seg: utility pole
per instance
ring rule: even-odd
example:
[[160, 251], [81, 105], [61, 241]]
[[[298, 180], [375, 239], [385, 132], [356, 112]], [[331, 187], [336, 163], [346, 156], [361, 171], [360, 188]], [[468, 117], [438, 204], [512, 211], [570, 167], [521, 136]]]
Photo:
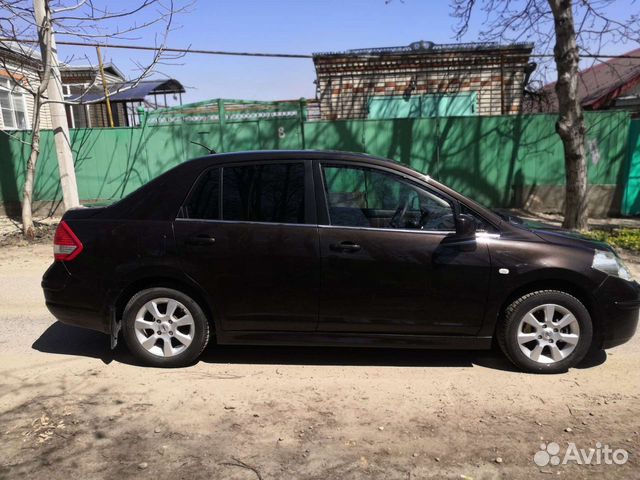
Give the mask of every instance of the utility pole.
[[[62, 84], [54, 34], [52, 30], [50, 45], [40, 45], [43, 59], [49, 55], [51, 72], [47, 90], [48, 102], [55, 142], [65, 211], [69, 209], [80, 205], [74, 166], [71, 148], [69, 131], [63, 98]], [[52, 29], [51, 16], [48, 0], [33, 0], [35, 17], [38, 29], [43, 30], [47, 28]], [[40, 35], [41, 39], [46, 37]]]

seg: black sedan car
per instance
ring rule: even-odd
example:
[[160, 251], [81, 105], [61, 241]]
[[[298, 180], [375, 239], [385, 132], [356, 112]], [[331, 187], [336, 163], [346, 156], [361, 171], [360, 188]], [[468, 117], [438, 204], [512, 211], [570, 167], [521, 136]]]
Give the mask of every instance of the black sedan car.
[[120, 334], [133, 354], [146, 364], [166, 368], [194, 363], [212, 337], [219, 344], [347, 346], [465, 349], [488, 349], [496, 342], [509, 359], [524, 371], [555, 373], [576, 365], [591, 348], [609, 348], [629, 340], [635, 333], [640, 305], [640, 287], [611, 247], [567, 232], [534, 228], [502, 217], [424, 175], [399, 164], [367, 155], [336, 152], [268, 151], [213, 155], [189, 161], [167, 172], [111, 206], [74, 209], [65, 214], [54, 237], [54, 262], [42, 278], [47, 307], [61, 322], [109, 333], [114, 347]]

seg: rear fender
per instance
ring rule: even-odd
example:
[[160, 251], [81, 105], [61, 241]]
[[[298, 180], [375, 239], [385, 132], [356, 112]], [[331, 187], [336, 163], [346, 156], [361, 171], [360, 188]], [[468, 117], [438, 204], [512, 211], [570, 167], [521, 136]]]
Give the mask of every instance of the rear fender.
[[219, 331], [219, 317], [214, 309], [215, 304], [208, 293], [201, 288], [195, 281], [181, 271], [164, 266], [160, 268], [148, 268], [138, 271], [133, 275], [128, 276], [129, 282], [111, 291], [108, 303], [111, 307], [109, 313], [111, 320], [111, 346], [115, 348], [121, 327], [122, 317], [126, 305], [133, 295], [142, 290], [155, 287], [164, 287], [176, 289], [190, 296], [200, 305], [214, 330]]

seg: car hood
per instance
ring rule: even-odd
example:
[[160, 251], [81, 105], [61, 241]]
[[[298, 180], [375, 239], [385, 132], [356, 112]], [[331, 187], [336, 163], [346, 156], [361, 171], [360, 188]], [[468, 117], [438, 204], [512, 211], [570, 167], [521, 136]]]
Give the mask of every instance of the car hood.
[[551, 228], [531, 228], [530, 230], [543, 240], [550, 243], [589, 249], [594, 249], [610, 251], [614, 251], [612, 247], [607, 243], [591, 239], [578, 233], [551, 226]]
[[596, 249], [616, 252], [609, 244], [589, 238], [577, 232], [564, 229], [560, 227], [511, 215], [505, 216], [501, 214], [511, 225], [530, 231], [543, 240], [549, 243], [586, 249]]

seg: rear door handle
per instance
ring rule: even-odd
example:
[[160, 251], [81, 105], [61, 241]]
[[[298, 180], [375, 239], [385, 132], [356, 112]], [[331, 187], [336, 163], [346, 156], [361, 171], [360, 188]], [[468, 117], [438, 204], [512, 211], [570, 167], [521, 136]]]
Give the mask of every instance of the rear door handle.
[[187, 244], [192, 245], [202, 246], [211, 245], [215, 243], [215, 239], [212, 235], [202, 234], [187, 238], [186, 241]]
[[329, 247], [331, 250], [341, 252], [352, 253], [361, 250], [361, 246], [353, 242], [349, 241], [342, 241], [344, 242], [330, 244]]

